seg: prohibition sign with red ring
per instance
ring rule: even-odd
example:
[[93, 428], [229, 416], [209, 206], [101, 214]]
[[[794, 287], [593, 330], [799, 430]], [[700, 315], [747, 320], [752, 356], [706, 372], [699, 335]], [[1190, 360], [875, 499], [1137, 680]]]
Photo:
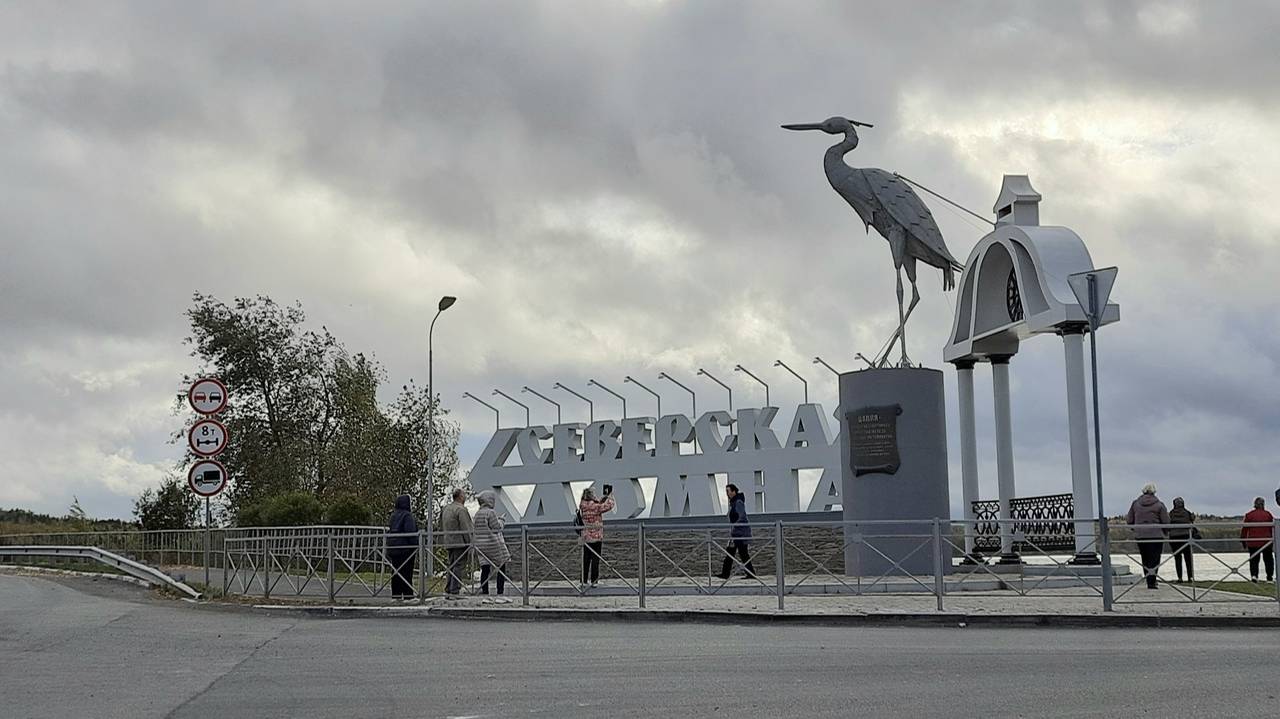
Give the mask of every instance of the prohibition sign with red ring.
[[193, 424], [188, 434], [188, 443], [191, 451], [202, 457], [210, 457], [220, 453], [226, 448], [229, 439], [226, 427], [219, 421], [209, 418], [204, 418]]
[[207, 377], [196, 380], [188, 390], [188, 400], [191, 407], [198, 413], [206, 415], [218, 414], [227, 406], [227, 390], [225, 385], [216, 378]]
[[227, 482], [227, 473], [224, 465], [215, 460], [205, 459], [196, 463], [189, 471], [188, 481], [190, 487], [195, 494], [208, 498], [218, 494], [225, 489]]

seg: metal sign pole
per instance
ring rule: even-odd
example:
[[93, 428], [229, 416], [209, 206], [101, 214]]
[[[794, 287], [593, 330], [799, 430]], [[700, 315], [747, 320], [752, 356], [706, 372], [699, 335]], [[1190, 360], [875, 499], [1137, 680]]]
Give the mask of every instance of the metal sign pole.
[[1095, 471], [1097, 490], [1097, 498], [1102, 561], [1102, 595], [1104, 612], [1111, 612], [1113, 608], [1113, 582], [1109, 532], [1109, 527], [1104, 509], [1099, 409], [1097, 357], [1097, 333], [1103, 309], [1099, 307], [1097, 276], [1092, 274], [1087, 277], [1088, 285], [1088, 311], [1090, 326], [1091, 371], [1095, 444]]
[[205, 522], [204, 545], [204, 580], [205, 590], [207, 593], [210, 583], [210, 568], [211, 546], [211, 521], [210, 500], [207, 496], [205, 499]]

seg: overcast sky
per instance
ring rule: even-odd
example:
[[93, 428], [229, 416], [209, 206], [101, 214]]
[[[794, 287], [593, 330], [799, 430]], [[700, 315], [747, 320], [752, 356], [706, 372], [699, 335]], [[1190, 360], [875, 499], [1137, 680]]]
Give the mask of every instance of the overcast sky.
[[[820, 164], [829, 136], [782, 132], [777, 125], [843, 115], [874, 124], [848, 161], [898, 171], [988, 215], [1003, 173], [1027, 173], [1042, 195], [1041, 222], [1076, 229], [1100, 266], [1118, 265], [1122, 322], [1106, 329], [1100, 346], [1107, 503], [1118, 513], [1146, 480], [1198, 511], [1239, 513], [1280, 482], [1280, 319], [1277, 314], [1280, 135], [1280, 8], [1273, 3], [789, 3], [767, 2], [257, 3], [61, 3], [42, 0], [0, 4], [0, 503], [62, 514], [76, 494], [90, 515], [128, 517], [135, 494], [159, 482], [181, 454], [167, 439], [183, 420], [171, 410], [183, 373], [195, 368], [181, 340], [191, 292], [297, 300], [351, 348], [377, 355], [394, 385], [426, 375], [426, 328], [440, 294], [461, 298], [436, 326], [436, 385], [463, 428], [463, 462], [473, 462], [492, 428], [492, 415], [460, 394], [584, 384], [594, 377], [644, 407], [650, 398], [621, 381], [667, 371], [697, 388], [702, 408], [721, 402], [722, 390], [693, 374], [702, 366], [734, 385], [737, 404], [763, 404], [762, 393], [731, 370], [739, 362], [772, 382], [774, 403], [787, 409], [800, 399], [799, 384], [770, 366], [779, 357], [809, 376], [814, 398], [834, 410], [835, 382], [809, 361], [819, 354], [843, 371], [880, 346], [897, 321], [890, 251], [827, 186]], [[1027, 343], [1012, 365], [1018, 495], [1070, 491], [1061, 341], [1046, 336]], [[953, 305], [936, 271], [924, 267], [911, 335], [913, 359], [938, 367]], [[995, 497], [989, 368], [978, 368], [982, 495]], [[963, 260], [983, 233], [981, 223], [930, 202], [953, 254]], [[958, 449], [952, 436], [952, 503], [959, 498]], [[949, 425], [955, 435], [954, 372], [948, 372]], [[619, 414], [612, 399], [596, 391], [598, 414]], [[565, 395], [566, 419], [586, 411]], [[666, 410], [686, 401], [664, 388]], [[555, 419], [545, 406], [535, 406], [535, 422]], [[524, 421], [508, 403], [503, 419]]]

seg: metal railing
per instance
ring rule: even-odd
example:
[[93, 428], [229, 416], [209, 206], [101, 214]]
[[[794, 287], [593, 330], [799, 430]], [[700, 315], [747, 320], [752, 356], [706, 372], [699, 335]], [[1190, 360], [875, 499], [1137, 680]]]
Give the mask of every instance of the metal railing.
[[[505, 555], [491, 557], [473, 547], [450, 553], [451, 538], [442, 532], [389, 535], [384, 528], [331, 526], [221, 529], [212, 532], [211, 584], [229, 595], [299, 598], [334, 603], [392, 596], [419, 602], [450, 596], [483, 596], [486, 570], [491, 600], [501, 596], [530, 605], [531, 598], [630, 597], [643, 609], [652, 596], [773, 595], [780, 611], [791, 597], [851, 597], [894, 595], [932, 598], [940, 611], [950, 596], [1101, 599], [1102, 591], [1098, 522], [1074, 519], [1076, 534], [1090, 541], [1071, 550], [1037, 544], [1037, 536], [1020, 530], [1021, 520], [983, 520], [984, 525], [1008, 521], [1017, 555], [985, 558], [965, 551], [966, 529], [971, 535], [976, 523], [963, 520], [886, 521], [794, 520], [755, 523], [747, 546], [751, 563], [745, 561], [727, 523], [680, 524], [657, 521], [607, 526], [598, 557], [598, 583], [584, 575], [584, 554], [593, 557], [572, 525], [523, 525], [504, 530]], [[1240, 587], [1251, 555], [1240, 550], [1241, 523], [1198, 523], [1203, 536], [1177, 545], [1181, 560], [1193, 557], [1195, 580], [1182, 584], [1172, 580], [1175, 558], [1166, 548], [1155, 570], [1166, 590], [1153, 594], [1145, 590], [1141, 552], [1132, 536], [1134, 526], [1109, 525], [1116, 604], [1188, 602], [1271, 602], [1280, 608], [1280, 575], [1264, 595], [1258, 587]], [[155, 566], [198, 566], [203, 557], [203, 529], [166, 532], [114, 532], [0, 536], [0, 559], [7, 544], [97, 546]], [[1260, 526], [1280, 535], [1280, 522]], [[1155, 527], [1176, 533], [1187, 529], [1171, 525]], [[1275, 544], [1260, 549], [1276, 558]], [[725, 578], [726, 570], [743, 576]]]

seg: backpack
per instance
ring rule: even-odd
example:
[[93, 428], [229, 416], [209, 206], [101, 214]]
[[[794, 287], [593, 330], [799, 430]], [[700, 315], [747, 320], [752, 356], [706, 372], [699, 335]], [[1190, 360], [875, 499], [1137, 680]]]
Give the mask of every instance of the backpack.
[[581, 535], [583, 531], [584, 524], [580, 508], [576, 513], [573, 522], [576, 534]]

